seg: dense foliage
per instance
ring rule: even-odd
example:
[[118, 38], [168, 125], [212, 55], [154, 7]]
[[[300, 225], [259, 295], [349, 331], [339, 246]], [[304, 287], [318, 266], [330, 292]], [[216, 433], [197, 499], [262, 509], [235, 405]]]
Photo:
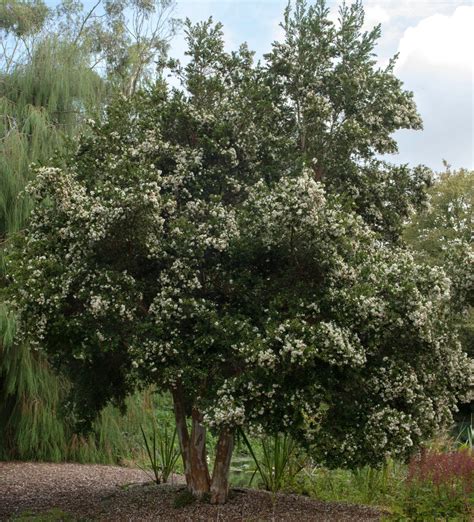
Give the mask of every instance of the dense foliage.
[[397, 143], [391, 135], [397, 129], [419, 129], [423, 126], [414, 103], [412, 93], [403, 89], [401, 81], [394, 76], [395, 57], [384, 69], [376, 66], [375, 49], [380, 33], [380, 25], [364, 32], [364, 11], [360, 2], [341, 5], [337, 25], [329, 18], [329, 8], [323, 0], [308, 6], [306, 1], [299, 1], [286, 9], [283, 27], [286, 36], [283, 42], [275, 42], [272, 51], [267, 57], [268, 81], [283, 119], [288, 121], [293, 135], [294, 159], [314, 170], [315, 179], [321, 180], [329, 191], [343, 196], [348, 204], [374, 228], [392, 240], [396, 239], [410, 210], [423, 204], [425, 197], [424, 191], [430, 182], [429, 170], [421, 166], [411, 169], [406, 166], [394, 166], [379, 159], [381, 154], [398, 152]]
[[[11, 303], [23, 319], [19, 336], [48, 349], [59, 366], [65, 366], [84, 386], [82, 397], [92, 390], [96, 407], [134, 382], [128, 376], [132, 372], [168, 388], [180, 382], [192, 402], [204, 412], [210, 425], [236, 426], [249, 422], [278, 430], [302, 428], [318, 418], [316, 442], [330, 444], [329, 458], [348, 461], [364, 449], [362, 458], [392, 449], [403, 452], [448, 419], [456, 390], [463, 382], [463, 363], [449, 324], [449, 281], [440, 269], [416, 265], [409, 253], [384, 246], [356, 215], [344, 211], [307, 173], [282, 179], [270, 185], [258, 181], [240, 188], [237, 202], [224, 204], [216, 195], [199, 198], [196, 192], [188, 198], [196, 179], [190, 174], [208, 154], [154, 137], [160, 128], [155, 125], [153, 135], [138, 134], [126, 148], [104, 129], [80, 150], [77, 164], [64, 171], [52, 168], [41, 168], [30, 190], [44, 204], [36, 206], [26, 238], [9, 261], [16, 301]], [[160, 107], [155, 96], [152, 112], [163, 115], [168, 100]], [[358, 426], [372, 426], [360, 435]], [[218, 177], [219, 186], [232, 181]], [[226, 148], [220, 160], [229, 161]]]
[[[429, 205], [424, 209], [414, 214], [404, 232], [404, 236], [409, 245], [412, 246], [419, 262], [442, 267], [451, 279], [452, 289], [452, 310], [457, 314], [460, 327], [460, 337], [463, 348], [472, 359], [474, 355], [474, 319], [473, 270], [474, 253], [472, 243], [474, 182], [474, 172], [463, 169], [454, 172], [447, 164], [447, 171], [437, 176], [434, 184], [428, 191]], [[463, 408], [466, 413], [474, 408], [474, 382], [471, 382], [471, 391]]]
[[[371, 55], [378, 32], [362, 33], [362, 6], [343, 7], [338, 28], [329, 20], [323, 1], [308, 9], [299, 1], [294, 12], [287, 10], [285, 44], [275, 44], [264, 65], [255, 65], [246, 46], [231, 54], [224, 52], [221, 28], [209, 22], [187, 27], [190, 62], [186, 67], [172, 64], [182, 81], [183, 90], [171, 90], [160, 81], [151, 92], [120, 99], [110, 106], [105, 123], [91, 122], [91, 135], [83, 137], [65, 166], [40, 167], [27, 191], [35, 204], [28, 227], [8, 252], [7, 271], [10, 283], [4, 294], [19, 320], [16, 341], [47, 352], [54, 365], [67, 373], [75, 386], [74, 403], [85, 420], [111, 400], [121, 400], [141, 382], [172, 392], [188, 486], [199, 495], [211, 488], [203, 441], [205, 426], [219, 433], [212, 487], [214, 502], [225, 501], [233, 432], [238, 428], [291, 433], [329, 465], [353, 465], [407, 455], [423, 440], [451, 420], [451, 412], [466, 386], [469, 365], [457, 339], [451, 307], [452, 284], [441, 268], [416, 263], [410, 252], [387, 241], [397, 239], [402, 222], [414, 204], [423, 202], [424, 173], [380, 164], [375, 155], [396, 148], [389, 135], [396, 129], [420, 126], [413, 102], [389, 69], [377, 70]], [[325, 67], [315, 69], [310, 48], [326, 57]], [[189, 434], [185, 418], [193, 418]]]

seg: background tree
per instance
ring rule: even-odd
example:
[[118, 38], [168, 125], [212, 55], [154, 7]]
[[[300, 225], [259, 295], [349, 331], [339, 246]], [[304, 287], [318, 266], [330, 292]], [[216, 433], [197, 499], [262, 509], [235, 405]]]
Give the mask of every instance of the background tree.
[[[413, 247], [419, 261], [434, 266], [442, 266], [451, 279], [453, 287], [453, 297], [452, 308], [457, 312], [461, 330], [461, 339], [464, 350], [474, 359], [473, 261], [474, 257], [472, 243], [474, 181], [474, 172], [464, 169], [453, 171], [446, 163], [446, 171], [438, 175], [429, 191], [429, 206], [423, 211], [414, 214], [405, 230], [404, 236], [409, 245]], [[474, 382], [471, 389], [470, 404], [472, 410], [474, 395]]]
[[111, 0], [105, 3], [103, 15], [97, 12], [101, 4], [100, 0], [88, 11], [84, 11], [82, 4], [70, 1], [61, 2], [54, 11], [39, 0], [32, 2], [11, 1], [2, 2], [1, 11], [0, 41], [2, 49], [0, 57], [0, 101], [2, 105], [2, 158], [3, 186], [0, 195], [2, 199], [1, 234], [5, 235], [7, 229], [24, 220], [25, 202], [14, 202], [25, 181], [29, 163], [48, 159], [56, 150], [64, 148], [64, 138], [70, 137], [81, 131], [81, 125], [89, 115], [97, 113], [115, 84], [126, 95], [133, 93], [137, 86], [152, 79], [160, 71], [157, 66], [166, 54], [168, 42], [176, 30], [177, 23], [171, 16], [175, 4], [169, 0], [159, 0], [147, 2], [119, 2]]
[[[89, 57], [80, 46], [54, 33], [45, 34], [52, 21], [53, 14], [42, 2], [2, 2], [3, 22], [1, 37], [3, 49], [0, 79], [0, 214], [0, 234], [3, 248], [10, 235], [23, 227], [31, 208], [31, 201], [21, 193], [31, 176], [30, 162], [46, 162], [56, 150], [65, 150], [67, 139], [73, 137], [80, 129], [89, 111], [97, 110], [104, 97], [104, 82], [89, 66]], [[26, 345], [14, 345], [11, 338], [14, 327], [13, 318], [6, 308], [1, 308], [2, 338], [0, 368], [0, 441], [3, 456], [60, 459], [66, 436], [62, 421], [57, 416], [61, 390], [66, 385], [52, 374], [44, 357], [40, 354], [32, 353]]]
[[[347, 205], [346, 198], [326, 190], [296, 134], [287, 134], [293, 108], [285, 109], [286, 94], [272, 86], [273, 72], [253, 64], [246, 46], [232, 54], [224, 53], [221, 28], [209, 22], [187, 27], [190, 63], [179, 71], [185, 91], [170, 90], [160, 81], [151, 92], [128, 99], [121, 98], [109, 108], [104, 125], [96, 123], [64, 165], [40, 168], [28, 192], [36, 202], [29, 225], [8, 252], [6, 300], [18, 319], [17, 341], [47, 352], [53, 364], [68, 375], [74, 385], [72, 400], [80, 416], [86, 421], [110, 400], [122, 401], [135, 386], [150, 383], [172, 394], [185, 475], [189, 489], [198, 497], [210, 491], [212, 501], [219, 504], [227, 499], [229, 467], [236, 430], [247, 429], [289, 433], [311, 448], [322, 464], [353, 466], [391, 456], [405, 457], [425, 439], [452, 420], [451, 411], [466, 388], [468, 362], [458, 343], [451, 308], [451, 283], [441, 268], [416, 264], [410, 252], [389, 244]], [[206, 458], [206, 428], [215, 431], [218, 440], [212, 478]]]
[[445, 256], [458, 244], [469, 244], [472, 239], [473, 207], [474, 191], [474, 172], [464, 169], [454, 171], [447, 165], [446, 171], [437, 175], [434, 184], [429, 190], [429, 204], [424, 211], [413, 215], [410, 223], [404, 231], [405, 238], [414, 248], [423, 261], [432, 264], [443, 264]]
[[130, 96], [141, 86], [148, 81], [153, 80], [161, 69], [161, 64], [168, 51], [170, 41], [181, 23], [172, 17], [175, 6], [174, 0], [107, 0], [104, 7], [107, 23], [105, 30], [103, 25], [98, 28], [95, 39], [99, 56], [103, 56], [109, 81], [126, 96]]

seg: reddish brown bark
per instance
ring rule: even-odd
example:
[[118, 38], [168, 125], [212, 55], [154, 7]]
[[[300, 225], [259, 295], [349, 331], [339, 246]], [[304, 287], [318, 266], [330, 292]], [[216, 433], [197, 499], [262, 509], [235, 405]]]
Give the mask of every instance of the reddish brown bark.
[[234, 437], [232, 432], [224, 429], [220, 433], [217, 445], [216, 454], [213, 472], [211, 488], [211, 503], [216, 504], [224, 504], [227, 500], [229, 489], [229, 472], [233, 448], [234, 442]]
[[173, 402], [177, 432], [181, 455], [183, 462], [183, 466], [186, 482], [188, 484], [190, 484], [191, 480], [190, 453], [189, 455], [189, 435], [186, 422], [186, 417], [183, 393], [179, 384], [176, 388], [172, 389]]
[[222, 430], [217, 443], [215, 460], [211, 482], [207, 460], [206, 445], [206, 430], [202, 424], [202, 414], [196, 409], [191, 410], [191, 433], [189, 433], [186, 417], [186, 406], [183, 391], [178, 384], [172, 391], [178, 438], [182, 457], [185, 477], [188, 489], [197, 497], [201, 497], [205, 494], [211, 492], [211, 502], [215, 504], [223, 504], [227, 500], [229, 488], [229, 473], [234, 441], [233, 431], [228, 430]]
[[192, 420], [191, 435], [189, 433], [186, 421], [186, 411], [182, 389], [178, 386], [172, 390], [175, 416], [179, 443], [182, 457], [185, 477], [188, 489], [197, 497], [201, 497], [210, 491], [210, 477], [207, 463], [206, 446], [206, 434], [204, 426], [201, 423], [202, 418], [197, 410], [192, 410]]
[[206, 428], [201, 424], [202, 416], [198, 411], [193, 409], [192, 414], [192, 427], [190, 444], [191, 484], [187, 484], [191, 491], [195, 496], [199, 497], [210, 491], [210, 478], [207, 461], [206, 446]]

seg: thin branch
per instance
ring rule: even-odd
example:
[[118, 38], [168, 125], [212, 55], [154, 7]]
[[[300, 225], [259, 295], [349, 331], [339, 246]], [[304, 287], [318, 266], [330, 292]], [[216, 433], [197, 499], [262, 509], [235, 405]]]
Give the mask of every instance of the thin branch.
[[76, 37], [73, 42], [73, 47], [75, 47], [82, 33], [87, 22], [92, 15], [96, 8], [98, 7], [102, 0], [98, 0], [97, 2], [91, 9], [85, 17], [82, 23], [78, 33]]

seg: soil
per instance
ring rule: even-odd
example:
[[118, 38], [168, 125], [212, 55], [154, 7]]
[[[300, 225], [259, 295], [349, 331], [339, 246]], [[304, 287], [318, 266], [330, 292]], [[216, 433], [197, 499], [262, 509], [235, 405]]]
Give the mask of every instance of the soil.
[[[286, 494], [279, 494], [274, 497], [269, 492], [242, 488], [232, 489], [228, 503], [222, 506], [213, 506], [206, 502], [195, 501], [183, 506], [189, 499], [179, 477], [173, 477], [171, 484], [157, 485], [150, 481], [150, 476], [138, 469], [99, 465], [34, 463], [26, 462], [0, 462], [0, 520], [35, 520], [33, 514], [45, 514], [41, 520], [96, 521], [213, 521], [261, 522], [266, 521], [358, 521], [381, 520], [382, 513], [374, 507], [319, 501], [302, 496]], [[179, 499], [182, 507], [175, 507]]]

